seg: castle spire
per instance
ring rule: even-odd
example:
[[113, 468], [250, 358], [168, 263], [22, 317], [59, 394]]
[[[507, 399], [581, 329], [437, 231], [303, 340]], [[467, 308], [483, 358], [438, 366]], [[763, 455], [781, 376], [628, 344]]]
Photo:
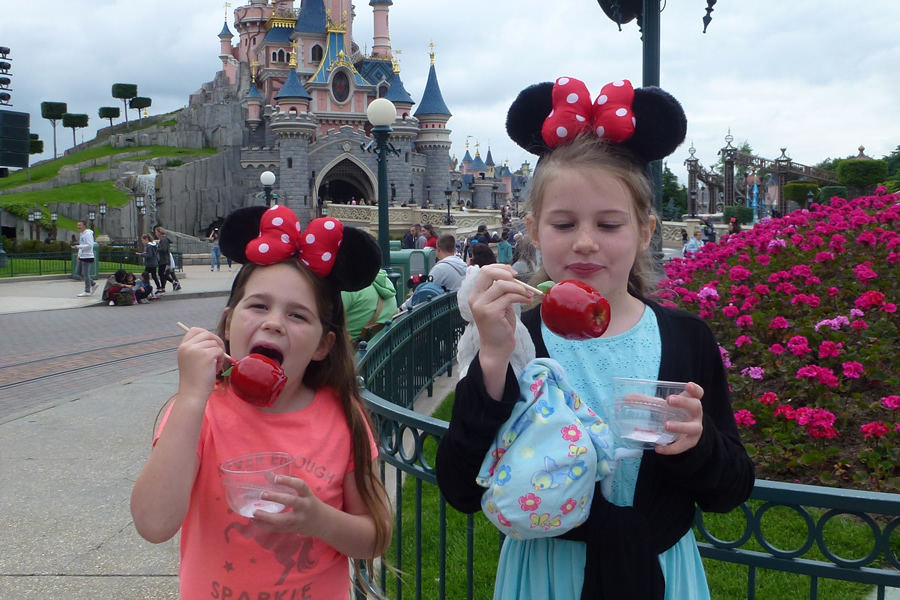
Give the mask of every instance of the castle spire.
[[434, 45], [431, 43], [431, 64], [424, 93], [419, 107], [415, 113], [416, 118], [422, 115], [440, 115], [448, 118], [452, 116], [442, 96], [436, 73], [434, 62]]

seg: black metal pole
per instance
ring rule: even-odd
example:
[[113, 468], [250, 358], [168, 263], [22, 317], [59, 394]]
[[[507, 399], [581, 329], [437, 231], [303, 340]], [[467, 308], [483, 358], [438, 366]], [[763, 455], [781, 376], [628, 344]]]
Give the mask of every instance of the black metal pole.
[[388, 202], [387, 162], [388, 156], [388, 141], [392, 128], [386, 125], [382, 125], [372, 127], [371, 132], [375, 139], [377, 152], [378, 170], [378, 242], [382, 257], [382, 266], [390, 277], [393, 273], [390, 260], [390, 252]]
[[[642, 87], [660, 86], [660, 39], [661, 35], [660, 0], [643, 0], [642, 39], [643, 46], [642, 53]], [[662, 219], [662, 160], [650, 162], [649, 173], [653, 188], [653, 206], [657, 215]], [[652, 239], [651, 247], [661, 266], [663, 256], [662, 245], [662, 222], [660, 221]]]

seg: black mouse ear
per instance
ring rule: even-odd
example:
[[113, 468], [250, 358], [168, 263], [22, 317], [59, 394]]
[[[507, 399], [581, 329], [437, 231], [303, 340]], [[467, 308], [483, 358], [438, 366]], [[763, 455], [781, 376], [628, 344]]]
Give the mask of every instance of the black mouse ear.
[[259, 236], [261, 218], [268, 208], [264, 206], [253, 206], [235, 210], [225, 220], [220, 230], [219, 241], [221, 252], [228, 258], [235, 262], [242, 264], [249, 262], [246, 256], [246, 247], [248, 243]]
[[553, 82], [543, 82], [531, 86], [521, 91], [510, 107], [507, 116], [506, 125], [507, 133], [514, 142], [527, 151], [540, 156], [549, 150], [542, 136], [541, 131], [545, 120], [552, 110], [552, 98]]
[[687, 128], [686, 116], [683, 107], [672, 95], [657, 87], [648, 87], [635, 90], [632, 108], [636, 121], [634, 135], [622, 144], [631, 150], [646, 162], [662, 159], [670, 155], [685, 140]]
[[353, 227], [345, 226], [343, 230], [343, 235], [341, 245], [335, 258], [335, 262], [331, 272], [327, 278], [338, 290], [351, 292], [361, 290], [372, 284], [381, 268], [382, 256], [378, 245], [373, 237], [365, 231]]

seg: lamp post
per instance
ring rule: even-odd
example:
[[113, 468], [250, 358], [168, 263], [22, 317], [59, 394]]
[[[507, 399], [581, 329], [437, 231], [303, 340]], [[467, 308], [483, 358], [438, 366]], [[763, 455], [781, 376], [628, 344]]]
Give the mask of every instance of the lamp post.
[[498, 210], [497, 197], [497, 191], [500, 185], [496, 184], [492, 184], [492, 199], [491, 208], [494, 210]]
[[105, 235], [105, 216], [107, 212], [107, 204], [102, 196], [99, 205], [99, 209], [101, 224], [101, 235]]
[[265, 201], [267, 207], [271, 206], [272, 195], [272, 191], [276, 178], [274, 174], [270, 171], [264, 171], [260, 176], [260, 181], [263, 187], [265, 194]]
[[391, 191], [391, 195], [390, 206], [395, 206], [396, 191], [395, 184], [396, 183], [392, 182], [390, 184]]
[[91, 228], [92, 231], [94, 228], [96, 217], [96, 213], [92, 208], [89, 212], [88, 217], [90, 222]]
[[33, 209], [29, 209], [27, 214], [27, 218], [29, 225], [29, 239], [34, 240], [34, 213]]
[[807, 195], [807, 204], [806, 208], [809, 209], [809, 208], [813, 202], [814, 198], [814, 193], [810, 190]]
[[518, 219], [519, 214], [518, 207], [520, 188], [516, 187], [513, 191], [514, 195], [515, 209], [515, 217], [517, 217]]
[[50, 212], [50, 217], [52, 225], [52, 237], [53, 241], [57, 241], [57, 224], [58, 215], [55, 210]]
[[453, 218], [451, 215], [451, 210], [450, 206], [451, 202], [451, 197], [453, 192], [448, 182], [448, 187], [444, 192], [446, 199], [447, 215], [445, 219], [445, 225], [449, 226], [453, 224]]
[[411, 181], [409, 184], [410, 190], [410, 204], [415, 204], [414, 189], [414, 182]]
[[697, 218], [697, 189], [691, 189], [690, 194], [690, 198], [689, 217], [693, 219], [693, 218]]
[[143, 217], [145, 213], [145, 203], [144, 198], [141, 194], [135, 197], [135, 204], [137, 209], [138, 217], [138, 232], [136, 237], [137, 237], [139, 241], [143, 233]]
[[426, 185], [426, 208], [430, 208], [431, 203], [430, 198], [430, 185]]
[[39, 242], [41, 239], [41, 226], [42, 212], [39, 206], [34, 209], [34, 218], [36, 230], [36, 238]]
[[[389, 154], [400, 155], [400, 151], [390, 143], [389, 138], [392, 131], [391, 125], [395, 122], [397, 115], [395, 105], [385, 98], [377, 98], [370, 103], [367, 109], [367, 118], [372, 126], [371, 132], [374, 138], [378, 165], [378, 242], [382, 257], [382, 266], [395, 286], [400, 276], [391, 269], [389, 232], [387, 162]], [[367, 150], [372, 151], [370, 143]], [[413, 183], [411, 183], [411, 196]], [[366, 148], [366, 144], [361, 147]]]

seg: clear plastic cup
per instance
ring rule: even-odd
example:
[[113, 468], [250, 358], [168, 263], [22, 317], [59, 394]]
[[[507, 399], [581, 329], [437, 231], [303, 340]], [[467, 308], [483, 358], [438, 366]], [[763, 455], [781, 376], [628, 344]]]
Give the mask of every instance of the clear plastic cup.
[[612, 406], [607, 415], [610, 428], [626, 447], [641, 449], [651, 449], [658, 445], [666, 445], [675, 441], [679, 434], [668, 432], [665, 428], [666, 422], [673, 421], [683, 422], [690, 420], [690, 415], [683, 409], [670, 406], [667, 401], [668, 396], [684, 394], [686, 383], [652, 380], [621, 378], [612, 378], [613, 396]]
[[260, 498], [263, 492], [294, 493], [292, 488], [274, 483], [275, 477], [279, 475], [290, 476], [290, 469], [293, 458], [291, 454], [283, 452], [262, 452], [242, 456], [225, 461], [218, 467], [225, 488], [227, 505], [236, 513], [251, 519], [255, 510], [260, 510], [271, 513], [283, 512], [286, 508], [283, 504]]

